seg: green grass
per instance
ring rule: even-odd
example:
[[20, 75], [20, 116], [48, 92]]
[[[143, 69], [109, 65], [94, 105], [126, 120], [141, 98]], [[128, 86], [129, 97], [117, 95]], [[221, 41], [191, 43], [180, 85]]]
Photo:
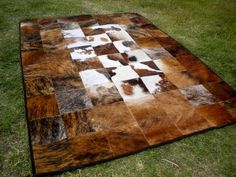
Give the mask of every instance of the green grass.
[[[118, 1], [110, 0], [71, 0], [63, 1], [54, 0], [50, 1], [42, 0], [36, 0], [32, 1], [28, 0], [21, 1], [15, 0], [0, 0], [0, 110], [0, 176], [31, 176], [31, 168], [26, 121], [24, 110], [24, 103], [19, 54], [19, 32], [18, 25], [20, 20], [31, 18], [65, 16], [85, 14], [114, 13], [112, 12], [137, 12], [147, 17], [156, 25], [180, 42], [187, 48], [198, 56], [230, 85], [236, 88], [236, 16], [235, 18], [236, 1], [225, 0], [191, 1], [184, 0], [180, 1], [167, 0], [163, 1], [151, 0], [122, 0]], [[168, 177], [179, 176], [206, 177], [224, 176], [231, 177], [236, 176], [236, 125], [232, 125], [221, 129], [215, 130], [202, 134], [183, 139], [179, 141], [133, 155], [94, 166], [65, 173], [57, 176], [88, 177], [155, 177], [153, 176]]]

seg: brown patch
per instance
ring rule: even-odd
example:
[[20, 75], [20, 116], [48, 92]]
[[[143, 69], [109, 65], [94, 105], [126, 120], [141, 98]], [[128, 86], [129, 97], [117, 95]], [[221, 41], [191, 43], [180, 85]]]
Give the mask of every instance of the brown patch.
[[[136, 73], [141, 77], [146, 76], [155, 75], [159, 74], [159, 72], [150, 70], [148, 69], [141, 69], [135, 68], [132, 64], [131, 66], [133, 70], [135, 70]], [[149, 62], [142, 62], [142, 64], [146, 65], [151, 68], [155, 70], [159, 70], [155, 64], [151, 61]]]
[[126, 95], [133, 95], [133, 87], [131, 85], [127, 84], [123, 84], [121, 85], [123, 90]]
[[169, 80], [175, 85], [179, 88], [182, 88], [191, 86], [199, 84], [199, 82], [194, 78], [193, 77], [191, 74], [186, 71], [181, 71], [183, 72], [171, 73], [167, 73], [166, 75]]
[[84, 21], [88, 21], [93, 19], [94, 18], [90, 15], [79, 15], [81, 16], [76, 16], [68, 17], [66, 18], [80, 23]]
[[68, 113], [63, 115], [63, 120], [65, 125], [67, 137], [70, 138], [80, 135], [85, 134], [90, 132], [94, 132], [94, 131], [91, 126], [89, 121], [88, 120], [87, 114], [87, 110], [79, 110], [77, 111]]
[[122, 81], [122, 82], [130, 85], [133, 86], [139, 85], [139, 87], [141, 87], [143, 92], [148, 92], [148, 90], [140, 78], [138, 79], [133, 79], [125, 81]]
[[231, 98], [233, 99], [230, 99], [220, 103], [221, 105], [225, 107], [228, 112], [236, 119], [236, 98]]
[[135, 69], [132, 67], [135, 71], [140, 77], [154, 75], [158, 74], [159, 73], [155, 71], [151, 71], [147, 69]]
[[69, 140], [69, 144], [70, 146], [69, 148], [71, 153], [73, 153], [74, 161], [74, 165], [79, 166], [89, 164], [110, 158], [112, 157], [112, 152], [107, 139], [106, 138], [103, 133], [99, 132], [93, 132], [95, 133], [90, 133], [85, 135], [81, 135], [75, 138]]
[[121, 57], [123, 56], [119, 53], [115, 54], [108, 54], [107, 57], [111, 60], [115, 61], [119, 61], [122, 65], [128, 65], [128, 61], [127, 58]]
[[154, 38], [137, 38], [139, 39], [135, 39], [135, 41], [139, 47], [144, 48], [160, 48], [162, 47], [158, 41]]
[[111, 18], [106, 15], [94, 15], [93, 18], [101, 25], [112, 24], [113, 22], [112, 23], [112, 18]]
[[102, 37], [99, 39], [103, 42], [108, 42], [108, 39]]
[[66, 138], [64, 124], [61, 117], [59, 116], [55, 117], [52, 117], [44, 119], [36, 120], [30, 122], [29, 127], [30, 127], [31, 139], [32, 144], [51, 144]]
[[152, 36], [145, 30], [141, 28], [137, 28], [137, 27], [134, 29], [128, 29], [127, 31], [129, 34], [134, 40], [138, 38], [147, 38]]
[[75, 65], [70, 61], [60, 60], [55, 60], [51, 61], [47, 61], [40, 64], [34, 64], [26, 66], [23, 68], [24, 73], [24, 77], [26, 78], [45, 77], [49, 77], [66, 76], [64, 75], [72, 76], [76, 74], [77, 73], [77, 69]]
[[132, 116], [129, 111], [124, 102], [116, 102], [116, 103], [104, 105], [95, 106], [93, 109], [89, 110], [88, 114], [88, 118], [91, 123], [93, 129], [97, 130], [95, 131], [110, 130], [117, 127], [124, 126], [131, 123], [131, 124], [135, 122], [134, 118]]
[[115, 48], [114, 44], [110, 43], [111, 44], [108, 44], [100, 46], [94, 47], [95, 52], [98, 56], [101, 55], [110, 54], [115, 53], [119, 53], [119, 51]]
[[96, 35], [105, 33], [105, 31], [101, 28], [96, 29], [88, 28], [82, 28], [83, 31], [86, 36]]
[[79, 88], [84, 88], [82, 81], [78, 73], [77, 75], [73, 77], [69, 76], [59, 77], [54, 77], [53, 80], [53, 85], [56, 91], [66, 91]]
[[42, 43], [40, 34], [40, 30], [38, 25], [33, 23], [34, 24], [25, 25], [21, 27], [21, 32], [20, 30], [21, 36], [21, 49], [22, 51], [33, 50], [37, 50], [42, 49]]
[[153, 61], [149, 61], [145, 62], [141, 62], [141, 63], [146, 65], [151, 68], [156, 70], [160, 70], [159, 69], [155, 64]]
[[114, 155], [123, 155], [128, 153], [131, 152], [137, 151], [145, 148], [149, 145], [144, 136], [141, 130], [138, 126], [137, 124], [133, 124], [129, 125], [126, 125], [126, 126], [113, 129], [111, 131], [107, 131], [106, 130], [105, 135], [108, 140], [110, 146], [112, 150]]
[[154, 37], [167, 37], [169, 36], [160, 30], [158, 29], [146, 29], [146, 31], [152, 35]]
[[55, 92], [53, 87], [52, 80], [48, 78], [46, 78], [40, 77], [42, 78], [30, 79], [25, 80], [25, 89], [27, 98], [34, 97], [32, 96], [45, 95], [49, 95]]
[[66, 43], [60, 29], [52, 29], [54, 30], [41, 31], [41, 35], [43, 48], [48, 50], [49, 49], [65, 49], [66, 47]]
[[226, 82], [222, 81], [218, 83], [214, 82], [210, 82], [204, 83], [203, 84], [214, 96], [220, 100], [222, 100], [222, 101], [230, 99], [236, 97], [236, 91], [227, 84]]
[[150, 145], [152, 145], [162, 143], [167, 141], [172, 140], [182, 135], [181, 133], [171, 120], [169, 119], [167, 115], [158, 105], [153, 98], [154, 97], [149, 97], [137, 100], [135, 100], [127, 103], [129, 108], [143, 131]]
[[142, 25], [147, 24], [151, 24], [151, 22], [149, 20], [142, 16], [138, 16], [136, 17], [130, 18], [131, 22], [133, 22], [133, 23]]
[[58, 106], [56, 100], [56, 98], [54, 94], [50, 94], [52, 95], [41, 96], [37, 96], [27, 99], [27, 108], [28, 116], [29, 120], [41, 119], [42, 118], [51, 117], [55, 116], [59, 114]]
[[76, 61], [74, 61], [78, 69], [78, 71], [81, 71], [89, 69], [94, 69], [103, 68], [103, 65], [102, 64], [97, 57], [92, 57], [94, 58], [89, 58], [84, 61], [74, 60]]
[[189, 134], [202, 130], [207, 129], [212, 127], [205, 119], [198, 114], [197, 114], [193, 108], [178, 90], [171, 90], [173, 91], [169, 91], [160, 93], [153, 95], [156, 97], [156, 101], [161, 108], [165, 111], [172, 122], [176, 124], [176, 125], [181, 131], [184, 135]]
[[208, 122], [214, 126], [219, 127], [223, 126], [225, 125], [236, 121], [226, 110], [226, 109], [219, 104], [215, 104], [211, 105], [207, 105], [196, 108], [196, 111], [205, 118]]
[[201, 82], [220, 82], [221, 80], [218, 76], [209, 69], [204, 63], [200, 61], [197, 57], [190, 53], [190, 55], [185, 49], [181, 49], [184, 51], [176, 54], [176, 58], [191, 74], [197, 79]]
[[66, 139], [64, 140], [47, 145], [34, 145], [32, 146], [34, 161], [35, 168], [35, 172], [37, 175], [41, 174], [45, 174], [51, 172], [55, 172], [60, 170], [64, 170], [68, 168], [70, 168], [74, 166], [74, 157], [70, 148], [69, 147], [68, 141]]
[[22, 61], [23, 66], [29, 65], [42, 62], [48, 60], [45, 58], [45, 54], [43, 50], [36, 50], [34, 51], [22, 51], [21, 55]]
[[56, 60], [63, 62], [65, 60], [66, 62], [66, 60], [70, 62], [71, 62], [70, 50], [68, 49], [65, 49], [61, 50], [49, 50], [45, 51], [45, 57], [49, 60], [47, 61]]
[[126, 18], [121, 17], [117, 17], [112, 19], [114, 25], [115, 24], [123, 24], [128, 25], [129, 24], [133, 24], [133, 22], [130, 22], [132, 21]]
[[132, 62], [136, 62], [138, 60], [136, 56], [128, 56], [128, 54], [126, 53], [122, 53], [123, 58], [127, 61], [130, 62], [128, 61]]
[[41, 30], [50, 30], [54, 29], [59, 28], [59, 26], [56, 19], [52, 18], [48, 19], [38, 19], [38, 23], [40, 27]]
[[163, 92], [177, 89], [177, 87], [171, 83], [163, 73], [159, 73], [158, 75], [163, 79], [156, 85], [159, 86], [161, 87], [161, 92]]
[[79, 25], [81, 28], [88, 27], [95, 25], [97, 22], [97, 21], [93, 19], [88, 19], [90, 20], [78, 21]]

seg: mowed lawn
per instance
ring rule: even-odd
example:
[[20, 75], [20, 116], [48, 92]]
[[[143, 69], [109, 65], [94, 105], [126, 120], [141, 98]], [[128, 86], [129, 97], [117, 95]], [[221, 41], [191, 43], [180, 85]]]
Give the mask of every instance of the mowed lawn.
[[[199, 57], [228, 83], [236, 89], [236, 0], [194, 0], [190, 1], [183, 0], [179, 1], [169, 0], [162, 1], [152, 0], [50, 0], [25, 0], [21, 1], [17, 0], [0, 0], [0, 176], [5, 177], [16, 177], [31, 176], [31, 165], [28, 141], [28, 136], [25, 116], [23, 92], [21, 76], [19, 42], [19, 22], [24, 19], [43, 17], [49, 17], [66, 16], [86, 14], [101, 14], [119, 12], [137, 12], [151, 20], [157, 26], [174, 38]], [[236, 176], [236, 125], [231, 125], [223, 128], [196, 135], [133, 155], [93, 166], [64, 173], [57, 176], [88, 177], [170, 177], [176, 176], [185, 177], [219, 177], [223, 176], [230, 177]]]

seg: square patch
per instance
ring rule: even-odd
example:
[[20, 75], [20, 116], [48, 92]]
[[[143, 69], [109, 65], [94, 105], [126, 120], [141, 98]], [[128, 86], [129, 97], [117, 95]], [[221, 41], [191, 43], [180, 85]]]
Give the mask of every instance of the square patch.
[[114, 53], [116, 54], [111, 54], [99, 56], [98, 57], [102, 64], [105, 68], [109, 68], [123, 66], [128, 65], [128, 61], [120, 54], [118, 53]]
[[94, 47], [93, 49], [94, 49], [97, 55], [97, 56], [109, 54], [119, 53], [118, 51], [115, 47], [113, 43], [109, 43], [104, 45]]
[[105, 69], [88, 69], [90, 70], [86, 70], [79, 72], [82, 79], [83, 83], [85, 87], [86, 88], [96, 85], [105, 84], [103, 83], [111, 82], [110, 79], [110, 77], [108, 73]]
[[138, 79], [133, 79], [119, 82], [115, 82], [115, 84], [120, 94], [124, 100], [125, 101], [129, 100], [133, 100], [145, 97], [150, 95], [149, 91], [148, 90], [145, 85], [140, 78], [136, 78]]
[[216, 102], [216, 98], [202, 85], [196, 85], [194, 86], [180, 89], [181, 92], [185, 97], [192, 105], [196, 107], [197, 106], [210, 104], [214, 104]]
[[123, 53], [122, 56], [128, 60], [130, 62], [140, 62], [151, 61], [151, 59], [146, 53], [139, 49], [138, 50], [134, 50]]
[[64, 36], [64, 38], [80, 37], [85, 37], [85, 36], [82, 30], [80, 29], [82, 28], [76, 28], [78, 29], [68, 30], [62, 30], [62, 32]]
[[78, 38], [67, 38], [65, 39], [67, 46], [67, 48], [76, 48], [80, 47], [89, 46], [90, 44], [90, 42], [84, 37], [80, 37]]
[[56, 92], [57, 104], [58, 102], [59, 109], [61, 114], [63, 113], [72, 112], [81, 109], [91, 108], [93, 107], [92, 103], [87, 94], [85, 89], [72, 89], [74, 90], [60, 91]]
[[147, 61], [149, 62], [144, 62], [140, 63], [136, 62], [130, 64], [130, 65], [135, 72], [141, 77], [145, 76], [154, 75], [161, 73], [163, 72], [161, 71], [160, 71], [158, 67], [151, 61]]
[[168, 80], [163, 73], [159, 73], [161, 74], [156, 75], [141, 77], [141, 79], [151, 94], [155, 94], [159, 92], [162, 92], [176, 89], [178, 88], [169, 81]]
[[127, 51], [133, 50], [138, 48], [136, 44], [135, 43], [135, 42], [128, 40], [120, 40], [122, 41], [117, 41], [113, 42], [114, 45], [120, 53], [129, 52]]
[[89, 42], [92, 47], [95, 47], [111, 43], [112, 42], [108, 36], [108, 35], [104, 33], [105, 34], [100, 34], [91, 36], [87, 36], [86, 38]]
[[77, 60], [84, 61], [88, 58], [92, 58], [97, 56], [96, 55], [95, 52], [91, 46], [83, 46], [85, 47], [73, 48], [71, 49], [71, 53], [70, 53], [73, 60]]
[[118, 91], [113, 83], [109, 82], [107, 83], [102, 84], [98, 85], [95, 85], [88, 88], [86, 90], [94, 106], [95, 105], [103, 105], [110, 104], [115, 102], [122, 101], [122, 99]]
[[120, 66], [122, 67], [112, 68], [107, 69], [108, 71], [111, 76], [112, 81], [114, 82], [126, 80], [137, 78], [139, 78], [139, 75], [133, 70], [131, 66]]

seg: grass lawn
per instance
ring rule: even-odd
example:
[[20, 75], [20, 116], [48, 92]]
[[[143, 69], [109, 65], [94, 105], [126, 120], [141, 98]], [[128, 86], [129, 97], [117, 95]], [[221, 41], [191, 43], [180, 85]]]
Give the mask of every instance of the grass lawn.
[[[152, 0], [66, 0], [26, 0], [22, 1], [16, 0], [0, 0], [0, 110], [0, 176], [7, 177], [16, 177], [31, 176], [31, 166], [24, 106], [24, 102], [19, 57], [20, 53], [19, 48], [19, 31], [18, 27], [19, 21], [28, 18], [48, 17], [67, 16], [85, 14], [97, 14], [119, 12], [137, 12], [151, 20], [156, 25], [171, 36], [180, 42], [187, 48], [199, 57], [228, 83], [236, 89], [236, 15], [235, 11], [236, 7], [236, 0], [183, 0], [179, 1], [169, 0], [162, 1]], [[57, 176], [88, 177], [154, 177], [158, 176], [163, 177], [183, 176], [204, 177], [219, 177], [224, 176], [231, 177], [236, 176], [236, 125], [227, 126], [227, 127], [186, 138], [176, 142], [141, 152], [137, 154], [104, 163], [94, 166], [65, 173]]]

